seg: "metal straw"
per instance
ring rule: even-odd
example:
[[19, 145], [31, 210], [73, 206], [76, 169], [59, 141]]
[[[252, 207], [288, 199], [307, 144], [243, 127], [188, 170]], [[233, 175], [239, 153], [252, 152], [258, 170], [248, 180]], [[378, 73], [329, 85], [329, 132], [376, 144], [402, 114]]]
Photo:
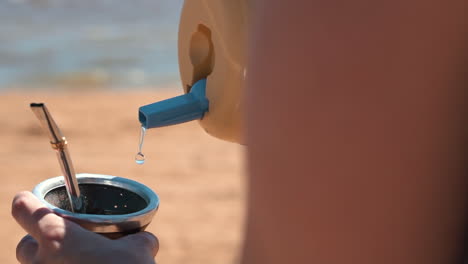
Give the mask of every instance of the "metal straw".
[[50, 142], [53, 149], [56, 150], [57, 156], [64, 176], [66, 189], [69, 197], [72, 212], [79, 212], [82, 210], [83, 204], [74, 169], [67, 147], [67, 142], [54, 120], [53, 120], [44, 103], [31, 103], [30, 106], [32, 110], [40, 121], [43, 127], [47, 132], [51, 141]]

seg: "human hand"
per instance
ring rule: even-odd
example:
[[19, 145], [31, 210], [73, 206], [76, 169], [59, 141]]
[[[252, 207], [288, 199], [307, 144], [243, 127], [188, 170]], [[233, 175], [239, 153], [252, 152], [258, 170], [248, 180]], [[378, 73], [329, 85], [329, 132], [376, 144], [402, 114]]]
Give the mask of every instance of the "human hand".
[[15, 196], [12, 206], [12, 215], [16, 220], [29, 235], [25, 236], [18, 244], [16, 252], [17, 259], [23, 264], [35, 263], [48, 264], [63, 263], [72, 264], [87, 263], [85, 264], [106, 263], [112, 264], [125, 263], [155, 263], [154, 258], [159, 248], [159, 244], [157, 238], [149, 232], [142, 232], [124, 237], [116, 240], [112, 240], [100, 235], [84, 229], [78, 225], [57, 215], [51, 210], [43, 206], [31, 192], [22, 192]]

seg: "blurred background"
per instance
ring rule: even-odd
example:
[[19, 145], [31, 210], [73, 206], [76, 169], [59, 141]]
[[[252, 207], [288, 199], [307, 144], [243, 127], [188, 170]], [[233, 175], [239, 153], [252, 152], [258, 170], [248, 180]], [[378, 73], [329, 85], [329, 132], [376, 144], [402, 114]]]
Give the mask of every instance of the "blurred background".
[[173, 85], [178, 82], [177, 49], [177, 41], [178, 23], [183, 0], [138, 0], [132, 1], [112, 0], [0, 0], [0, 89], [81, 88], [87, 89], [91, 87], [98, 88], [127, 89], [131, 87], [162, 86]]
[[29, 108], [30, 102], [45, 102], [68, 140], [76, 171], [120, 176], [133, 179], [147, 185], [160, 195], [161, 206], [149, 230], [159, 236], [162, 245], [157, 260], [162, 263], [237, 263], [244, 213], [244, 147], [221, 141], [206, 134], [196, 122], [148, 131], [143, 151], [148, 158], [144, 166], [136, 165], [134, 161], [139, 136], [138, 107], [159, 100], [174, 96], [181, 93], [177, 60], [177, 44], [178, 22], [184, 0], [0, 0], [0, 174], [2, 179], [0, 193], [1, 248], [0, 263], [15, 263], [15, 245], [25, 234], [10, 216], [11, 199], [20, 190], [30, 190], [41, 181], [61, 174], [60, 168], [47, 137]]

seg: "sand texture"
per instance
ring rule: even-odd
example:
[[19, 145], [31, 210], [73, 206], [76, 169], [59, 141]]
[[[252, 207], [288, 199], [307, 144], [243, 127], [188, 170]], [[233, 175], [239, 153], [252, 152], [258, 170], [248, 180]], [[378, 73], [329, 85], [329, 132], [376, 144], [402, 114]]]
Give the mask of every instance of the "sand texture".
[[0, 263], [17, 263], [15, 256], [16, 243], [26, 234], [10, 216], [11, 199], [20, 190], [30, 190], [42, 180], [61, 174], [54, 151], [50, 148], [49, 141], [29, 107], [29, 102], [45, 102], [68, 140], [76, 172], [96, 173], [126, 177], [147, 185], [159, 194], [161, 201], [160, 209], [148, 229], [159, 237], [161, 245], [157, 259], [159, 263], [178, 264], [210, 264], [237, 263], [244, 216], [244, 172], [243, 157], [244, 147], [216, 139], [208, 135], [195, 122], [166, 128], [149, 130], [145, 141], [144, 150], [148, 162], [141, 167], [134, 162], [139, 136], [139, 124], [137, 118], [137, 110], [139, 106], [174, 95], [169, 92], [95, 92], [54, 94], [50, 93], [21, 93], [0, 95], [0, 171], [1, 179], [0, 208], [2, 252], [0, 256]]

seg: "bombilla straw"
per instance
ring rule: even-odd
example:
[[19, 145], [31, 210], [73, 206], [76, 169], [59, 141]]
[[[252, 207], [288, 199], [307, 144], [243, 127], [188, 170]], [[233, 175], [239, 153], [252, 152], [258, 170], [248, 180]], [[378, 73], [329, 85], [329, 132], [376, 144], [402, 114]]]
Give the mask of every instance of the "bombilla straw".
[[32, 110], [40, 121], [42, 126], [47, 132], [49, 136], [51, 145], [54, 150], [56, 150], [57, 155], [65, 180], [65, 185], [71, 205], [71, 212], [81, 212], [83, 207], [83, 202], [73, 166], [67, 147], [67, 141], [59, 129], [46, 107], [44, 103], [31, 103], [30, 106]]

